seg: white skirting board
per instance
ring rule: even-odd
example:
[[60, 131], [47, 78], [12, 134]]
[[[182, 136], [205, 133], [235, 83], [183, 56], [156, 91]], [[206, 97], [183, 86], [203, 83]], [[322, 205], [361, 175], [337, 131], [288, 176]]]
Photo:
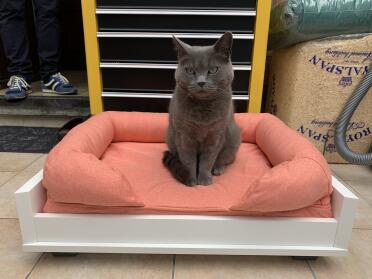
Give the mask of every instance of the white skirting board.
[[301, 256], [337, 256], [346, 254], [348, 242], [351, 236], [353, 222], [358, 198], [341, 183], [337, 178], [333, 177], [334, 194], [332, 198], [334, 218], [263, 217], [247, 217], [184, 215], [136, 215], [114, 214], [66, 214], [40, 213], [46, 199], [46, 192], [40, 183], [44, 174], [40, 171], [18, 190], [15, 194], [23, 241], [23, 247], [25, 251], [38, 252], [78, 252], [101, 253], [141, 253], [164, 254], [198, 254], [229, 255], [278, 255]]

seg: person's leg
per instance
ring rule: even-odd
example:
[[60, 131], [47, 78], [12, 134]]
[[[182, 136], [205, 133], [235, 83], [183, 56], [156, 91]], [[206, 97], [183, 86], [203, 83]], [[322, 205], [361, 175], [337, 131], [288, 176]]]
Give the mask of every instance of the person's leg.
[[0, 0], [0, 35], [3, 42], [5, 56], [9, 60], [8, 71], [11, 77], [7, 84], [8, 88], [5, 93], [5, 100], [12, 101], [21, 100], [26, 98], [27, 94], [31, 92], [31, 88], [30, 84], [32, 76], [32, 64], [29, 55], [29, 48], [28, 37], [25, 18], [26, 16], [26, 4], [25, 0]]
[[60, 0], [34, 0], [36, 20], [36, 27], [38, 46], [38, 52], [41, 64], [40, 67], [40, 72], [42, 79], [44, 82], [52, 75], [59, 72], [60, 54], [60, 35], [61, 35], [59, 18], [60, 8]]
[[40, 71], [42, 82], [42, 91], [55, 93], [63, 95], [64, 94], [77, 94], [77, 89], [71, 85], [67, 79], [62, 75], [60, 73], [60, 38], [61, 34], [59, 17], [60, 15], [60, 0], [34, 0], [36, 11], [36, 26], [38, 41], [38, 51], [41, 62]]
[[29, 55], [29, 46], [26, 23], [25, 19], [26, 15], [26, 0], [0, 0], [0, 35], [3, 43], [5, 56], [9, 61], [8, 70], [9, 74], [16, 76], [22, 76], [27, 82], [31, 82], [32, 74], [32, 64]]

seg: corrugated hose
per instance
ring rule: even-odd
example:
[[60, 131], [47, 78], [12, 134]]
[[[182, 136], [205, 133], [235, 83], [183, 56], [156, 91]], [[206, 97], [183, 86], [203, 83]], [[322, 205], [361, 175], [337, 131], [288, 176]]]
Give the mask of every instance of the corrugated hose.
[[[358, 107], [360, 103], [369, 90], [372, 84], [372, 63], [369, 67], [369, 71], [362, 80], [346, 103], [341, 113], [338, 118], [335, 133], [335, 144], [337, 152], [346, 160], [354, 164], [363, 165], [372, 165], [372, 153], [358, 153], [354, 152], [347, 146], [346, 139], [346, 131], [350, 121], [355, 111]], [[370, 108], [370, 113], [372, 113], [372, 108]]]

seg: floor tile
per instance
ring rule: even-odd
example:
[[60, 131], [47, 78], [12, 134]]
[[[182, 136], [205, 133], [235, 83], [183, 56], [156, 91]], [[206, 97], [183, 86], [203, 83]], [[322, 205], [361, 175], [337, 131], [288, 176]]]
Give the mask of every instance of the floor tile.
[[331, 164], [330, 166], [333, 172], [341, 178], [341, 179], [346, 180], [364, 180], [371, 179], [372, 181], [372, 169], [371, 167], [355, 165], [347, 164]]
[[263, 278], [267, 279], [276, 278], [284, 278], [289, 279], [293, 278], [298, 279], [307, 278], [312, 279], [313, 277], [311, 272], [306, 262], [293, 260], [289, 257], [239, 256], [204, 256], [182, 255], [176, 255], [175, 275], [175, 279], [203, 278], [204, 279], [238, 279], [242, 278], [246, 279], [253, 278]]
[[0, 186], [4, 184], [6, 182], [11, 178], [17, 174], [17, 172], [0, 172]]
[[356, 214], [354, 221], [353, 228], [364, 229], [372, 229], [372, 205], [368, 204], [363, 195], [362, 195], [352, 186], [356, 185], [356, 181], [344, 181], [344, 185], [354, 193], [359, 199], [357, 203], [357, 207]]
[[39, 156], [40, 157], [36, 160], [24, 170], [20, 172], [11, 179], [1, 186], [0, 187], [0, 218], [17, 218], [17, 214], [16, 209], [14, 192], [20, 187], [28, 180], [40, 170], [42, 169], [46, 157], [45, 155]]
[[371, 180], [364, 180], [350, 181], [348, 182], [351, 186], [357, 193], [357, 195], [361, 197], [365, 200], [372, 206], [372, 177]]
[[25, 278], [29, 272], [30, 272], [40, 256], [40, 253], [26, 253], [21, 250], [21, 238], [18, 220], [12, 219], [0, 219], [0, 278], [12, 279], [16, 279]]
[[352, 239], [349, 245], [349, 254], [345, 257], [328, 257], [320, 258], [316, 261], [310, 263], [316, 275], [317, 279], [363, 279], [372, 278], [372, 230], [354, 230], [353, 232]]
[[358, 201], [358, 203], [353, 228], [364, 229], [372, 229], [372, 206], [367, 203], [364, 199], [360, 198]]
[[41, 156], [41, 154], [29, 153], [20, 153], [4, 152], [0, 152], [0, 171], [5, 171], [10, 172], [17, 171], [21, 171]]
[[172, 255], [137, 255], [115, 254], [80, 254], [75, 257], [54, 257], [49, 254], [44, 254], [30, 275], [28, 279], [61, 279], [65, 278], [68, 279], [72, 278], [77, 279], [120, 279], [170, 279], [172, 275]]

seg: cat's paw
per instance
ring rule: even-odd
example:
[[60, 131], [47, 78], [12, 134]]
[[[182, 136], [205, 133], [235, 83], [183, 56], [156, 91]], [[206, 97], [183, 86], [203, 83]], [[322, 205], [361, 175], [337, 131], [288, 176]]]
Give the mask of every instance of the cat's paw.
[[224, 166], [220, 167], [214, 167], [212, 170], [212, 174], [215, 176], [219, 176], [223, 174], [224, 172]]
[[198, 184], [201, 185], [208, 186], [206, 185], [211, 185], [213, 183], [212, 176], [210, 175], [199, 175], [198, 180]]
[[194, 178], [190, 178], [186, 180], [184, 184], [187, 186], [191, 187], [197, 185], [198, 183], [198, 181]]

